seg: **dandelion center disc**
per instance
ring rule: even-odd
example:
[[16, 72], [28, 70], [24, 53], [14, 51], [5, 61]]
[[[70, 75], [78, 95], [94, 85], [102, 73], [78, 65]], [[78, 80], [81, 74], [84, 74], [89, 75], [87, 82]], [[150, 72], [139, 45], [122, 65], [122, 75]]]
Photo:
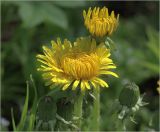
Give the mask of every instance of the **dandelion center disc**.
[[98, 56], [95, 54], [88, 54], [90, 55], [83, 53], [71, 53], [73, 54], [69, 54], [64, 57], [63, 58], [61, 64], [61, 66], [64, 71], [67, 75], [70, 75], [74, 77], [72, 78], [80, 79], [84, 79], [88, 80], [97, 75], [98, 74], [99, 64]]

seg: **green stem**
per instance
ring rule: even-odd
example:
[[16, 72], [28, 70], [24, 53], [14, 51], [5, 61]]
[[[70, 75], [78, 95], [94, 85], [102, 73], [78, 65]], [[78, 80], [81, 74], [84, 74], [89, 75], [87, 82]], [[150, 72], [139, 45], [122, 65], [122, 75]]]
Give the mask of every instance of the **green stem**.
[[83, 99], [84, 93], [79, 93], [81, 94], [77, 95], [76, 99], [75, 97], [74, 111], [74, 115], [73, 119], [74, 123], [79, 129], [80, 130], [81, 130], [81, 126], [82, 112]]
[[92, 124], [90, 125], [92, 125], [91, 129], [94, 131], [99, 131], [100, 124], [99, 120], [100, 122], [100, 92], [99, 88], [100, 87], [96, 88], [93, 90], [93, 94], [95, 98], [93, 104], [93, 111], [92, 115], [93, 113], [92, 118]]

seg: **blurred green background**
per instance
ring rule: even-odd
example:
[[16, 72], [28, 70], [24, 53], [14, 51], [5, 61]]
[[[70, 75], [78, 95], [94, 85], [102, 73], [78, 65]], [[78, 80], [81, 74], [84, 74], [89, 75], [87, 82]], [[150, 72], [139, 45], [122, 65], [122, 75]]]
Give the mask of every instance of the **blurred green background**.
[[[118, 96], [124, 84], [130, 81], [136, 82], [139, 85], [141, 93], [146, 93], [145, 97], [145, 101], [150, 103], [137, 113], [136, 118], [137, 124], [131, 123], [127, 126], [129, 130], [151, 130], [150, 122], [151, 118], [159, 109], [159, 95], [156, 89], [158, 87], [157, 82], [159, 79], [159, 22], [159, 1], [148, 1], [144, 2], [132, 1], [105, 2], [101, 1], [102, 2], [70, 1], [28, 2], [17, 2], [19, 1], [8, 2], [2, 1], [1, 6], [1, 78], [2, 82], [1, 97], [1, 120], [3, 120], [3, 125], [4, 129], [12, 130], [11, 115], [11, 108], [13, 108], [15, 117], [16, 124], [19, 122], [26, 91], [26, 80], [29, 80], [30, 73], [32, 74], [38, 89], [38, 96], [40, 97], [46, 94], [49, 90], [44, 84], [40, 74], [37, 72], [36, 67], [37, 63], [35, 58], [36, 54], [42, 52], [42, 45], [50, 45], [50, 41], [59, 37], [63, 39], [67, 38], [73, 42], [77, 37], [90, 35], [84, 26], [83, 21], [82, 11], [89, 8], [87, 7], [101, 6], [101, 7], [105, 6], [109, 8], [109, 11], [114, 10], [116, 14], [120, 13], [120, 22], [117, 30], [111, 37], [115, 42], [116, 49], [112, 51], [112, 57], [117, 66], [117, 72], [121, 78], [117, 79], [111, 77], [107, 79], [110, 86], [110, 89], [103, 89], [101, 96], [101, 130], [105, 131], [110, 130], [116, 130], [113, 118], [109, 115], [109, 111], [113, 102]], [[30, 104], [35, 96], [32, 88], [30, 88]]]

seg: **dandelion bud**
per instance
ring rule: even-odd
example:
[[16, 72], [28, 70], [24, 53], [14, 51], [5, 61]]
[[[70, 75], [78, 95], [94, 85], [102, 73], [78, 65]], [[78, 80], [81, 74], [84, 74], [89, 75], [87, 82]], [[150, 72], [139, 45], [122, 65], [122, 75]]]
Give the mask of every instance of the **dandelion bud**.
[[130, 108], [135, 106], [140, 96], [139, 87], [134, 83], [130, 83], [126, 85], [122, 90], [119, 97], [120, 104], [126, 106]]
[[88, 11], [88, 12], [84, 10], [83, 13], [84, 19], [84, 23], [86, 27], [92, 35], [94, 35], [98, 37], [102, 37], [106, 35], [107, 35], [107, 36], [112, 34], [117, 28], [119, 20], [119, 14], [116, 16], [113, 10], [111, 13], [112, 14], [109, 14], [108, 9], [109, 8], [104, 7], [102, 8], [96, 7], [93, 9], [89, 8]]

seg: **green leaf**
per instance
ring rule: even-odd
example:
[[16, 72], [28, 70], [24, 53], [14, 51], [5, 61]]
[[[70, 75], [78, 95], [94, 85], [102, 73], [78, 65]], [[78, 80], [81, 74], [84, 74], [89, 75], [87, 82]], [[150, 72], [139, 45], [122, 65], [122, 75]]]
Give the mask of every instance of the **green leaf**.
[[147, 31], [147, 35], [149, 40], [147, 44], [148, 47], [153, 54], [154, 54], [158, 59], [160, 54], [159, 51], [159, 37], [157, 32], [150, 27], [148, 27]]
[[86, 1], [71, 1], [65, 0], [67, 1], [54, 1], [54, 4], [60, 6], [67, 8], [73, 8], [82, 7], [86, 5]]
[[23, 26], [29, 28], [35, 27], [36, 26], [44, 22], [49, 22], [55, 25], [65, 29], [67, 28], [68, 24], [67, 18], [64, 11], [63, 10], [59, 8], [54, 5], [53, 5], [49, 2], [41, 2], [37, 3], [31, 2], [21, 2], [18, 4], [19, 8], [19, 14], [23, 22]]
[[156, 73], [159, 73], [159, 66], [157, 61], [157, 64], [152, 63], [148, 62], [143, 62], [140, 64], [152, 71]]
[[27, 81], [27, 91], [25, 101], [23, 108], [23, 109], [21, 117], [20, 122], [17, 128], [17, 130], [22, 131], [26, 120], [28, 108], [29, 94], [29, 85]]
[[19, 7], [19, 14], [23, 22], [23, 26], [26, 27], [32, 28], [32, 27], [36, 26], [41, 23], [42, 23], [44, 18], [43, 17], [41, 13], [41, 10], [39, 10], [39, 6], [37, 5], [36, 7], [33, 3], [29, 2], [20, 2]]
[[65, 14], [62, 10], [62, 9], [59, 8], [55, 6], [50, 4], [51, 3], [43, 3], [45, 4], [41, 4], [41, 9], [43, 9], [44, 14], [43, 18], [44, 17], [46, 21], [50, 22], [62, 28], [66, 29], [68, 25], [68, 23], [67, 18]]

